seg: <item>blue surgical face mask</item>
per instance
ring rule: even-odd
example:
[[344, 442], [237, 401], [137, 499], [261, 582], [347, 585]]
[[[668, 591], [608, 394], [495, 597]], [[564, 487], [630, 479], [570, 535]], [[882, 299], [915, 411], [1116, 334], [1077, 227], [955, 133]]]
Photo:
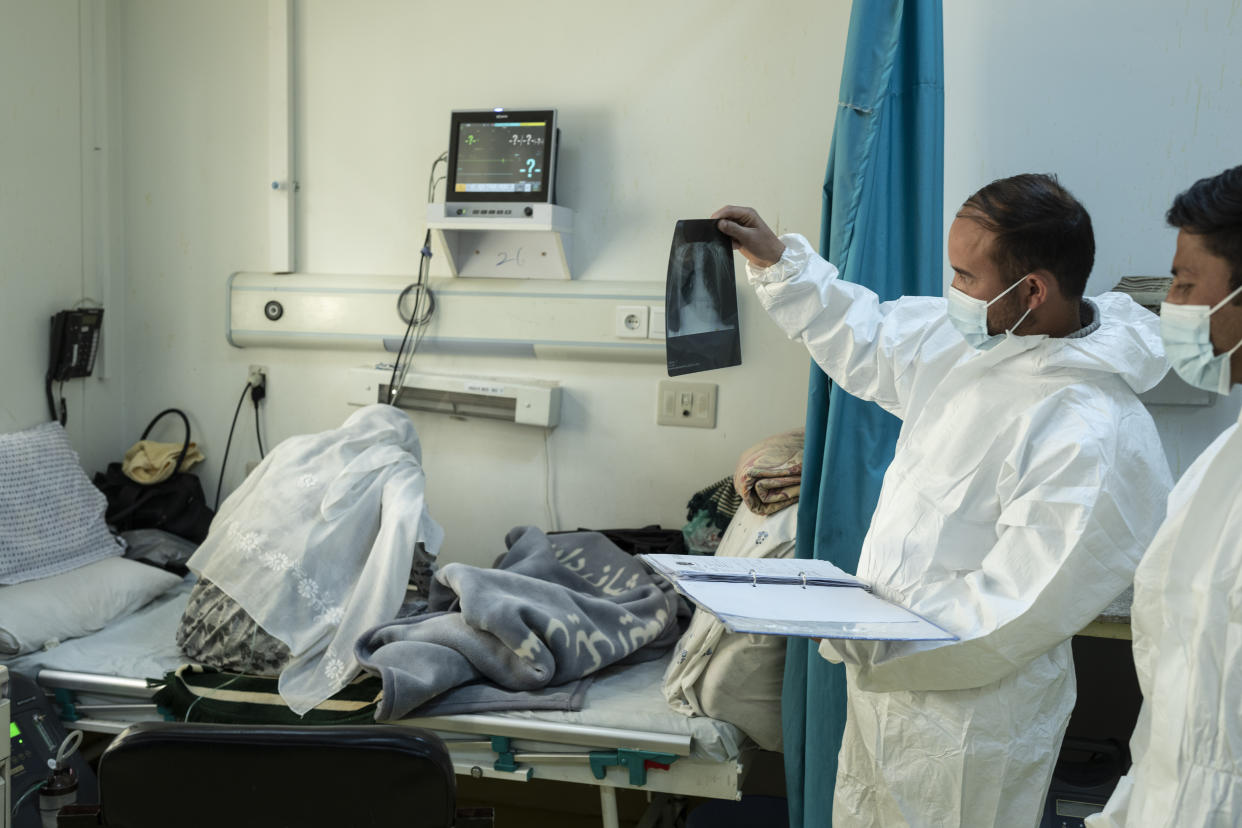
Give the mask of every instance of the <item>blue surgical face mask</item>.
[[1242, 346], [1242, 340], [1226, 352], [1216, 356], [1210, 337], [1210, 316], [1242, 292], [1241, 286], [1214, 306], [1176, 304], [1165, 302], [1161, 304], [1161, 334], [1167, 358], [1178, 375], [1192, 386], [1223, 395], [1228, 394], [1232, 382], [1230, 356]]
[[[948, 304], [948, 314], [950, 321], [972, 347], [987, 350], [1000, 341], [1001, 336], [988, 334], [987, 309], [1025, 280], [1021, 278], [989, 302], [969, 296], [950, 284], [946, 297]], [[1019, 327], [1031, 311], [1029, 308], [1006, 333], [1011, 333]]]

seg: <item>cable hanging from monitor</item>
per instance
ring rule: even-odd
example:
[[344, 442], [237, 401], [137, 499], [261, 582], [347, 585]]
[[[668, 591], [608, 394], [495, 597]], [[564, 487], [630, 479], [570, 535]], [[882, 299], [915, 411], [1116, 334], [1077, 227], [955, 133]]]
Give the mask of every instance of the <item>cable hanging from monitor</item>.
[[[398, 297], [397, 304], [398, 315], [407, 323], [394, 363], [389, 385], [387, 404], [396, 405], [413, 357], [425, 334], [428, 324], [435, 313], [435, 298], [427, 283], [430, 259], [432, 254], [430, 228], [425, 233], [423, 246], [420, 251], [418, 274], [415, 282], [405, 288]], [[433, 161], [428, 179], [427, 201], [433, 202], [436, 185], [445, 177], [435, 178], [438, 165], [447, 162], [448, 152], [443, 152]], [[406, 298], [414, 292], [413, 306], [407, 316], [404, 310]]]

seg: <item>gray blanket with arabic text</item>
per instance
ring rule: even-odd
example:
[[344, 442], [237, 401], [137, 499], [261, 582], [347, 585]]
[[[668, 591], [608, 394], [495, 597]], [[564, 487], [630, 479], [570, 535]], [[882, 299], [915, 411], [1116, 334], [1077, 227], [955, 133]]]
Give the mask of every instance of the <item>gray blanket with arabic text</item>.
[[529, 691], [578, 679], [621, 661], [638, 662], [658, 657], [677, 640], [677, 596], [643, 565], [596, 532], [563, 533], [550, 538], [534, 526], [511, 529], [505, 540], [508, 550], [492, 570], [456, 563], [444, 565], [436, 574], [429, 597], [429, 613], [383, 624], [363, 634], [356, 645], [356, 656], [365, 669], [382, 677], [383, 695], [375, 716], [379, 720], [398, 719], [445, 691], [470, 682], [491, 682], [512, 690]]

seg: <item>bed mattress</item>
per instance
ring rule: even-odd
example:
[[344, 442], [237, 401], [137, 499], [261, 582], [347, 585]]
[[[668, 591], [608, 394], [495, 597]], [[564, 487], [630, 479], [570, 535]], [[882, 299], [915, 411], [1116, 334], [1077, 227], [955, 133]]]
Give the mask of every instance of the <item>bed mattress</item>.
[[[669, 708], [661, 693], [661, 679], [670, 653], [666, 657], [640, 664], [603, 669], [587, 689], [583, 709], [571, 712], [549, 711], [510, 711], [488, 715], [537, 722], [689, 736], [692, 758], [716, 761], [736, 759], [746, 738], [739, 729], [725, 722], [703, 717], [687, 717]], [[187, 661], [175, 644], [175, 633], [193, 583], [191, 575], [177, 587], [131, 615], [116, 621], [98, 633], [61, 643], [56, 647], [3, 661], [12, 670], [35, 678], [42, 669], [132, 679], [158, 679]], [[124, 699], [97, 693], [78, 693], [82, 705], [133, 703], [133, 698]], [[127, 722], [157, 717], [153, 708], [144, 713], [137, 709], [123, 711]]]

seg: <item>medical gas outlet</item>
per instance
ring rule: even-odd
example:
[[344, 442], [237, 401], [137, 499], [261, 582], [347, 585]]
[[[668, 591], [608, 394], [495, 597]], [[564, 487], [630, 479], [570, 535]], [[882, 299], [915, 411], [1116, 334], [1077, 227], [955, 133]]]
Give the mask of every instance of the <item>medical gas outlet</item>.
[[703, 428], [715, 428], [717, 388], [716, 384], [661, 381], [659, 385], [657, 419], [657, 425], [670, 425]]

